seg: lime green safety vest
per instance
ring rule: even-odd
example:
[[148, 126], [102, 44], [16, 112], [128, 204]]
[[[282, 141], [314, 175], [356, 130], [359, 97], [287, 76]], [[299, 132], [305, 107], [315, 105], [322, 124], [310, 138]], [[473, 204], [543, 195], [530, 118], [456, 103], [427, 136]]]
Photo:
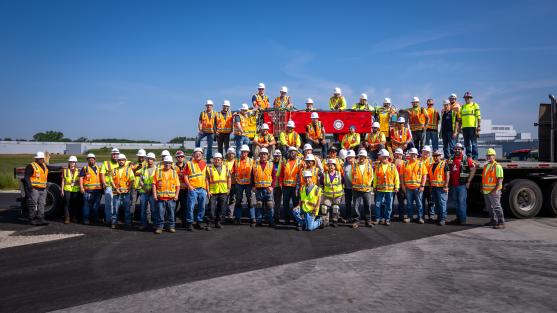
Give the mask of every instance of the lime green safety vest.
[[143, 182], [143, 187], [141, 188], [139, 184], [137, 187], [137, 191], [138, 189], [140, 193], [146, 193], [146, 192], [150, 193], [152, 191], [152, 187], [154, 176], [157, 169], [154, 165], [152, 168], [144, 167], [140, 170], [140, 177], [136, 180]]
[[474, 102], [468, 104], [464, 104], [461, 108], [461, 112], [460, 110], [461, 116], [462, 128], [473, 127], [478, 127], [477, 123], [477, 119], [481, 117], [480, 108], [478, 104]]
[[80, 191], [79, 174], [79, 170], [76, 168], [73, 174], [72, 174], [70, 169], [65, 169], [63, 170], [64, 178], [64, 186], [63, 190], [69, 192], [78, 192]]
[[328, 198], [337, 198], [343, 195], [343, 191], [344, 189], [342, 184], [342, 180], [341, 176], [339, 172], [335, 172], [335, 176], [331, 182], [330, 176], [328, 172], [323, 173], [324, 182], [323, 195]]
[[317, 213], [319, 209], [317, 206], [318, 201], [321, 196], [321, 190], [317, 185], [313, 185], [313, 187], [309, 194], [306, 193], [307, 186], [305, 186], [301, 187], [300, 198], [301, 196], [301, 207], [304, 212], [312, 214], [317, 214]]

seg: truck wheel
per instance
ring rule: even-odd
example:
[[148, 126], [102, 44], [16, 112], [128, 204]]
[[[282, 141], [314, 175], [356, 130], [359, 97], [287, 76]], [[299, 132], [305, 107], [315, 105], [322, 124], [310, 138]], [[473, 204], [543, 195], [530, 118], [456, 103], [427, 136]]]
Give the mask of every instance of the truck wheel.
[[557, 182], [556, 182], [549, 186], [547, 190], [545, 202], [547, 210], [545, 211], [547, 212], [554, 216], [557, 216]]
[[543, 196], [540, 187], [533, 181], [525, 179], [519, 179], [511, 181], [506, 187], [507, 192], [503, 197], [504, 205], [515, 218], [530, 218], [536, 216], [539, 212], [543, 203]]
[[63, 199], [61, 196], [61, 189], [59, 185], [51, 183], [49, 183], [47, 189], [46, 201], [45, 208], [45, 217], [48, 218], [57, 217], [63, 207]]

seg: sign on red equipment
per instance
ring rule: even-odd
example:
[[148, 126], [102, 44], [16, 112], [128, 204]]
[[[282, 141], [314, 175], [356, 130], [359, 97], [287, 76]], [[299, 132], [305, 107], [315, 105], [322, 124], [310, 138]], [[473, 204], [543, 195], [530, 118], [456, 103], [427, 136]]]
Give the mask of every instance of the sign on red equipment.
[[[330, 133], [344, 134], [348, 133], [350, 126], [356, 126], [356, 133], [366, 133], [371, 132], [372, 117], [372, 113], [367, 111], [350, 111], [336, 112], [324, 111], [322, 112], [317, 112], [320, 120], [324, 126], [326, 133], [332, 134]], [[289, 119], [295, 122], [295, 131], [301, 134], [305, 134], [307, 124], [311, 123], [311, 112], [300, 111], [298, 112], [293, 112], [283, 111], [278, 115], [274, 115], [275, 112], [266, 112], [264, 115], [264, 119], [265, 123], [269, 124], [271, 133], [275, 132], [275, 127], [278, 127], [280, 131], [284, 130]], [[274, 125], [273, 121], [278, 122], [280, 125]]]

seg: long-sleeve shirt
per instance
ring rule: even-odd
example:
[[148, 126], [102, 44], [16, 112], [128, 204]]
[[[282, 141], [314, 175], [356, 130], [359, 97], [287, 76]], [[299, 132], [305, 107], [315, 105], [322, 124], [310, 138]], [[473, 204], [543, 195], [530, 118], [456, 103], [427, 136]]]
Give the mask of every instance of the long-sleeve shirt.
[[337, 98], [333, 96], [333, 97], [330, 98], [329, 102], [329, 106], [332, 111], [341, 111], [346, 110], [347, 106], [346, 99], [342, 96], [341, 96]]

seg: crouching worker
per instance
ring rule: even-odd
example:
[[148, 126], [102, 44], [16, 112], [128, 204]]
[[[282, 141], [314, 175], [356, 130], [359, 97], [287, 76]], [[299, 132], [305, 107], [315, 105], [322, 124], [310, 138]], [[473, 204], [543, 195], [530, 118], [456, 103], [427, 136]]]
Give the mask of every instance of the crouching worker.
[[153, 179], [153, 196], [157, 204], [157, 210], [156, 227], [155, 234], [161, 234], [165, 223], [165, 212], [167, 216], [168, 231], [175, 234], [175, 211], [176, 201], [178, 200], [180, 189], [180, 183], [178, 175], [172, 165], [173, 160], [171, 156], [165, 156], [163, 160], [163, 167], [159, 167], [156, 174]]
[[329, 219], [332, 221], [331, 226], [336, 227], [338, 222], [340, 206], [344, 192], [343, 181], [341, 173], [337, 171], [337, 164], [335, 159], [327, 159], [327, 170], [322, 177], [321, 185], [323, 186], [323, 202], [321, 205], [321, 213], [324, 225], [329, 225]]
[[213, 158], [213, 165], [207, 167], [207, 173], [206, 177], [209, 188], [208, 196], [210, 202], [209, 223], [214, 223], [214, 228], [222, 228], [221, 218], [228, 204], [228, 195], [231, 185], [231, 176], [227, 166], [223, 165], [222, 154], [220, 153], [216, 153]]
[[303, 171], [303, 178], [305, 181], [305, 186], [301, 187], [300, 194], [300, 204], [293, 209], [293, 215], [297, 222], [297, 230], [299, 231], [303, 229], [310, 231], [317, 229], [322, 225], [322, 220], [317, 215], [320, 206], [321, 190], [313, 181], [313, 176], [311, 171]]

